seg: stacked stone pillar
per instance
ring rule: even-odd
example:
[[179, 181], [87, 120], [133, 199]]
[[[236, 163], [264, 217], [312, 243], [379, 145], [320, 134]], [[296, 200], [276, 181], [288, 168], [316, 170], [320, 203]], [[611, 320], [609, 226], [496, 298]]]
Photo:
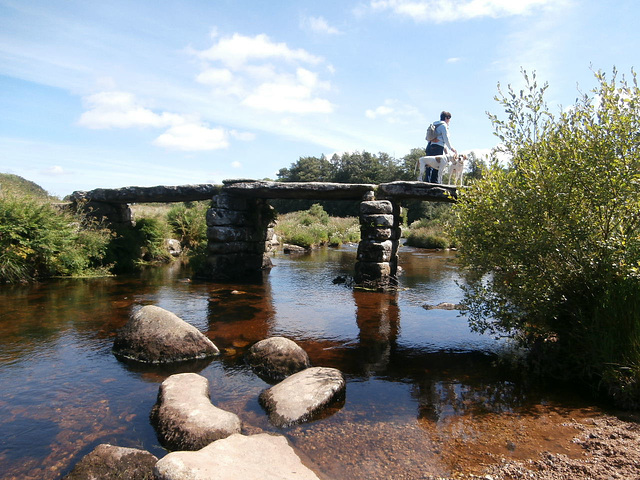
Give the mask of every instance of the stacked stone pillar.
[[200, 272], [199, 276], [216, 280], [240, 280], [249, 278], [272, 266], [268, 253], [270, 246], [268, 231], [272, 231], [274, 215], [272, 207], [265, 200], [222, 193], [213, 197], [212, 206], [207, 213], [207, 260], [204, 267]]
[[358, 247], [354, 278], [357, 285], [368, 288], [382, 289], [397, 285], [396, 277], [398, 262], [398, 249], [401, 232], [400, 207], [388, 200], [377, 201], [373, 200], [365, 200], [360, 205], [361, 240]]
[[112, 203], [97, 201], [89, 201], [82, 203], [75, 202], [74, 207], [76, 209], [80, 208], [88, 217], [96, 219], [99, 222], [104, 222], [113, 228], [117, 229], [121, 227], [127, 228], [135, 226], [135, 221], [129, 204], [125, 203]]

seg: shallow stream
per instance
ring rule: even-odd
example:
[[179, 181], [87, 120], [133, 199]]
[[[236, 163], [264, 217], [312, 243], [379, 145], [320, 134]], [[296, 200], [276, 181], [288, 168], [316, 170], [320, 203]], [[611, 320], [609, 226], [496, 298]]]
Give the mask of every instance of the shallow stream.
[[[212, 403], [241, 416], [247, 435], [264, 431], [284, 434], [297, 449], [331, 479], [425, 478], [481, 472], [484, 465], [503, 459], [529, 459], [545, 450], [579, 456], [581, 452], [568, 441], [576, 432], [562, 423], [599, 413], [589, 400], [559, 388], [541, 389], [497, 366], [494, 353], [503, 346], [491, 337], [473, 334], [457, 310], [423, 309], [423, 304], [456, 303], [462, 298], [453, 252], [436, 252], [402, 247], [400, 263], [403, 268], [398, 293], [359, 292], [332, 280], [352, 273], [356, 247], [349, 246], [338, 249], [324, 249], [300, 256], [274, 255], [274, 267], [259, 285], [188, 282], [188, 272], [178, 264], [147, 270], [136, 276], [96, 279], [60, 280], [33, 286], [0, 286], [0, 479], [58, 479], [70, 471], [78, 460], [101, 443], [147, 449], [160, 458], [165, 454], [149, 422], [149, 413], [156, 399], [159, 385], [171, 373], [195, 371], [209, 379]], [[314, 365], [342, 369], [347, 379], [346, 399], [312, 422], [285, 429], [272, 427], [257, 400], [260, 392], [269, 386], [243, 364], [243, 354], [254, 342], [275, 334], [291, 338], [307, 351]], [[208, 362], [166, 368], [129, 365], [116, 360], [111, 350], [116, 330], [124, 325], [132, 312], [149, 303], [170, 310], [205, 333], [220, 349], [223, 355]]]

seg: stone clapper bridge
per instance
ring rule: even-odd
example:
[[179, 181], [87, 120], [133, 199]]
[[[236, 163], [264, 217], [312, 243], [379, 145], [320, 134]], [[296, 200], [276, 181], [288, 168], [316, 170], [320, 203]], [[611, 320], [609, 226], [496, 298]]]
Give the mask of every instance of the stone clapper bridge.
[[374, 288], [383, 288], [396, 285], [399, 243], [401, 235], [401, 208], [398, 202], [405, 199], [440, 202], [455, 202], [458, 193], [455, 186], [428, 183], [416, 181], [398, 181], [376, 185], [311, 182], [279, 182], [239, 179], [223, 181], [223, 185], [205, 184], [177, 186], [131, 187], [74, 192], [71, 197], [72, 203], [95, 217], [103, 219], [115, 227], [134, 226], [134, 221], [130, 208], [132, 203], [181, 202], [211, 200], [212, 204], [207, 213], [207, 260], [198, 277], [212, 280], [227, 280], [247, 278], [271, 267], [270, 252], [275, 223], [273, 209], [267, 202], [271, 199], [360, 200], [361, 240], [358, 247], [354, 278], [356, 285]]

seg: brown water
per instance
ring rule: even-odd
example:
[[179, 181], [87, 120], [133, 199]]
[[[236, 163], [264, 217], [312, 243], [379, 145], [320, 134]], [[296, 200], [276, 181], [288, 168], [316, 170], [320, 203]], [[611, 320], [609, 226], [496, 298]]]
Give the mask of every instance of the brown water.
[[[581, 453], [568, 441], [576, 432], [562, 423], [595, 414], [597, 409], [571, 392], [539, 389], [495, 366], [495, 353], [502, 345], [492, 338], [471, 333], [457, 311], [423, 309], [424, 303], [457, 302], [461, 297], [453, 254], [403, 248], [400, 262], [404, 269], [398, 293], [359, 292], [331, 281], [338, 276], [352, 274], [356, 248], [320, 250], [298, 257], [275, 255], [274, 267], [259, 285], [185, 282], [188, 272], [175, 265], [129, 277], [58, 281], [29, 287], [0, 286], [0, 479], [57, 479], [69, 472], [76, 462], [100, 443], [147, 449], [159, 457], [165, 455], [149, 422], [149, 413], [155, 401], [160, 383], [171, 373], [194, 370], [209, 379], [212, 403], [241, 416], [247, 434], [263, 431], [283, 433], [295, 447], [329, 477], [339, 479], [427, 478], [431, 475], [455, 476], [480, 472], [483, 466], [502, 458], [531, 458], [545, 450], [576, 456]], [[315, 421], [286, 429], [271, 427], [256, 398], [267, 385], [245, 366], [241, 357], [252, 343], [274, 334], [292, 338], [308, 352], [314, 365], [340, 368], [347, 377], [346, 400]], [[168, 309], [206, 333], [223, 352], [217, 359], [170, 369], [129, 365], [119, 361], [110, 353], [115, 333], [135, 310], [148, 303]]]

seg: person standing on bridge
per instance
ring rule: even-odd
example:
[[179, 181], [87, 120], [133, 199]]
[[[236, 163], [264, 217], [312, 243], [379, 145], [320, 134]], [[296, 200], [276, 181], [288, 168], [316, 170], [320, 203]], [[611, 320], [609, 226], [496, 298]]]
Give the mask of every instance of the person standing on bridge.
[[[429, 142], [426, 148], [426, 155], [429, 156], [443, 155], [445, 151], [450, 151], [457, 155], [457, 151], [452, 147], [449, 135], [449, 124], [452, 116], [450, 112], [446, 111], [442, 111], [440, 115], [440, 120], [433, 123], [437, 137]], [[438, 173], [436, 169], [429, 167], [426, 172], [426, 176], [425, 181], [432, 183], [437, 183]]]

